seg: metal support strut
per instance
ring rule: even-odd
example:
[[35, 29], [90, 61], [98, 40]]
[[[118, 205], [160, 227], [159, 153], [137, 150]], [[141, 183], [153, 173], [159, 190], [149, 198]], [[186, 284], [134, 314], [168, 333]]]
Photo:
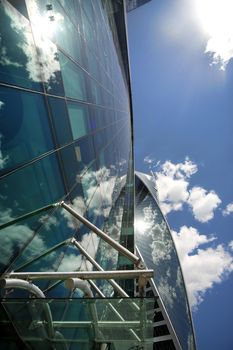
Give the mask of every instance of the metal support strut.
[[81, 215], [74, 210], [74, 209], [69, 206], [63, 201], [59, 203], [59, 204], [74, 217], [84, 224], [86, 226], [92, 231], [109, 244], [119, 252], [129, 259], [131, 261], [139, 268], [143, 269], [144, 267], [143, 263], [142, 263], [140, 258], [131, 252], [129, 250], [113, 239], [108, 235], [93, 224]]
[[142, 276], [146, 278], [151, 278], [154, 274], [154, 270], [125, 270], [103, 271], [86, 271], [64, 272], [11, 272], [7, 274], [7, 278], [19, 278], [29, 280], [65, 280], [69, 278], [94, 279], [107, 279], [105, 280], [112, 279], [133, 279]]

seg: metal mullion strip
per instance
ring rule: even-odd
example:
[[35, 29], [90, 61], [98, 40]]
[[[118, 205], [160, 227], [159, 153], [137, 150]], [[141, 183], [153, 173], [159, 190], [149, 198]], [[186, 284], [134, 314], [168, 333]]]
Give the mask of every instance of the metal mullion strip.
[[63, 100], [67, 99], [67, 101], [71, 101], [87, 105], [96, 106], [100, 108], [109, 110], [114, 111], [123, 112], [127, 113], [128, 111], [101, 105], [98, 105], [94, 103], [81, 100], [73, 98], [66, 96], [55, 95], [50, 93], [37, 90], [34, 90], [20, 86], [15, 85], [2, 82], [0, 82], [0, 86], [3, 86], [7, 88], [11, 88], [22, 91], [32, 93], [50, 97], [58, 98]]
[[[102, 83], [93, 76], [77, 61], [71, 56], [70, 56], [68, 52], [66, 52], [63, 48], [56, 44], [58, 50], [64, 55], [73, 63], [81, 69], [89, 78], [93, 80], [102, 88], [113, 97], [114, 97], [114, 94], [107, 89]], [[98, 62], [100, 61], [98, 60], [97, 60]], [[86, 44], [88, 47], [87, 43]]]
[[[106, 127], [100, 128], [84, 136], [65, 144], [64, 145], [46, 152], [39, 156], [34, 158], [31, 160], [27, 162], [22, 164], [0, 176], [0, 180], [18, 171], [39, 161], [64, 149], [69, 146], [74, 145], [80, 140], [84, 138], [89, 136], [93, 136], [100, 131], [101, 131], [107, 128], [111, 125], [113, 125], [117, 123], [118, 122], [111, 122], [113, 123], [109, 123]], [[105, 147], [106, 147], [111, 143], [108, 143]], [[122, 125], [122, 127], [120, 130], [124, 127]]]
[[[54, 41], [51, 40], [56, 46], [58, 50], [60, 50], [64, 55], [70, 59], [76, 64], [86, 73], [102, 87], [114, 97], [114, 92], [113, 94], [103, 85], [94, 77], [77, 61], [71, 56], [70, 56], [68, 52], [67, 52]], [[71, 22], [75, 28], [78, 34], [79, 32], [80, 36], [87, 46], [89, 50], [90, 50], [97, 60], [97, 62], [101, 68], [102, 69], [104, 70], [104, 66], [103, 66], [101, 61], [99, 58], [86, 41], [84, 37], [81, 32], [82, 31], [79, 31], [72, 19], [66, 11], [62, 4], [61, 4], [59, 0], [59, 5], [60, 5], [64, 12]], [[116, 88], [118, 88], [115, 84], [115, 82], [110, 78], [112, 77], [108, 76], [110, 80]], [[114, 40], [113, 39], [113, 44], [115, 48], [115, 50], [117, 50], [115, 46]], [[103, 11], [100, 11], [103, 18], [104, 18], [102, 12]], [[89, 19], [88, 16], [86, 16], [88, 20], [89, 23]], [[103, 21], [105, 24], [106, 27], [105, 19], [104, 21]], [[111, 38], [108, 39], [111, 41]], [[110, 26], [109, 29], [111, 30]], [[107, 32], [108, 34], [108, 29]]]

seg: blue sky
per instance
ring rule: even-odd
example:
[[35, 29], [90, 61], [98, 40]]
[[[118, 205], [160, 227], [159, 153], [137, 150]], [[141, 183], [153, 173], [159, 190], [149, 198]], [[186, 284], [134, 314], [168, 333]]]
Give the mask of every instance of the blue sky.
[[233, 160], [232, 152], [233, 146], [233, 100], [232, 96], [233, 82], [233, 24], [229, 14], [233, 12], [233, 2], [229, 0], [154, 0], [128, 14], [128, 22], [134, 114], [136, 170], [147, 172], [153, 171], [156, 175], [161, 204], [167, 215], [179, 253], [193, 310], [193, 316], [199, 350], [216, 349], [233, 350], [232, 316], [233, 312], [232, 292], [233, 288], [233, 235], [232, 231], [233, 213]]

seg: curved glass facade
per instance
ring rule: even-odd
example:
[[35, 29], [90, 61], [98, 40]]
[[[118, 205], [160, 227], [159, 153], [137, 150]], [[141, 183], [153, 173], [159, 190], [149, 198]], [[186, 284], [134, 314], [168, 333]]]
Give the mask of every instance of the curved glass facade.
[[136, 172], [135, 181], [136, 200], [135, 213], [135, 242], [144, 260], [147, 268], [155, 268], [154, 281], [158, 294], [162, 301], [181, 345], [181, 349], [195, 349], [195, 345], [193, 331], [192, 323], [187, 296], [181, 269], [175, 246], [167, 223], [161, 211], [156, 197], [157, 193], [154, 180], [148, 175]]
[[[0, 325], [3, 335], [0, 341], [0, 348], [14, 350], [22, 349], [117, 350], [144, 349], [149, 350], [153, 349], [153, 308], [158, 298], [153, 295], [148, 298], [135, 298], [135, 280], [115, 278], [114, 282], [103, 279], [90, 280], [92, 294], [86, 299], [80, 289], [68, 289], [62, 274], [70, 272], [105, 270], [122, 270], [139, 269], [132, 262], [103, 240], [61, 206], [62, 201], [131, 252], [135, 252], [134, 229], [135, 191], [131, 99], [125, 21], [125, 5], [123, 0], [1, 0], [0, 5], [0, 296]], [[191, 324], [181, 272], [169, 230], [154, 198], [155, 194], [145, 180], [139, 180], [139, 174], [136, 178], [137, 220], [144, 222], [143, 233], [137, 230], [137, 244], [149, 269], [156, 267], [155, 282], [184, 350], [188, 348], [188, 336], [192, 340]], [[155, 331], [155, 337], [166, 336], [167, 327], [163, 325]], [[35, 278], [23, 277], [20, 283], [19, 272], [38, 273]], [[45, 277], [47, 272], [59, 273], [60, 278]], [[146, 230], [153, 227], [152, 236]], [[13, 272], [18, 280], [12, 278]]]
[[[107, 226], [109, 213], [119, 194], [119, 184], [125, 179], [125, 185], [134, 184], [129, 174], [129, 164], [132, 168], [132, 139], [128, 74], [125, 64], [128, 57], [124, 57], [118, 40], [121, 32], [121, 45], [126, 30], [116, 22], [117, 16], [124, 16], [123, 2], [109, 1], [58, 1], [31, 0], [14, 2], [2, 0], [0, 6], [1, 53], [0, 66], [0, 112], [1, 128], [0, 139], [1, 143], [0, 154], [0, 222], [3, 224], [55, 202], [65, 200], [100, 228]], [[11, 270], [17, 271], [30, 270], [49, 270], [53, 271], [84, 268], [85, 263], [80, 256], [73, 255], [75, 248], [66, 240], [74, 236], [95, 256], [98, 245], [96, 236], [78, 225], [74, 219], [62, 209], [56, 208], [30, 217], [0, 231], [0, 244], [3, 248], [0, 257], [1, 274]], [[115, 237], [120, 238], [122, 224], [115, 227]], [[132, 192], [131, 186], [126, 187], [126, 196]], [[52, 294], [52, 290], [47, 282], [44, 287]], [[122, 208], [129, 203], [121, 199]], [[127, 215], [118, 220], [124, 220], [127, 227]], [[130, 204], [133, 209], [133, 200]]]
[[[0, 214], [0, 270], [2, 278], [12, 271], [62, 271], [92, 270], [93, 266], [70, 241], [75, 238], [91, 257], [95, 258], [105, 269], [127, 268], [133, 266], [128, 260], [117, 255], [115, 250], [102, 242], [97, 236], [60, 207], [49, 206], [63, 200], [94, 224], [105, 231], [116, 240], [127, 246], [130, 250], [134, 249], [133, 233], [134, 189], [132, 147], [132, 124], [124, 5], [123, 1], [79, 0], [69, 1], [22, 0], [18, 1], [4, 0], [0, 2]], [[36, 284], [48, 298], [80, 297], [80, 291], [70, 292], [60, 281], [38, 280]], [[9, 331], [0, 343], [1, 349], [23, 349], [20, 340]], [[1, 298], [27, 298], [28, 291], [15, 289], [1, 289]], [[99, 281], [99, 287], [108, 297], [112, 292], [111, 285]], [[0, 325], [8, 320], [6, 307], [2, 304]], [[132, 283], [125, 283], [125, 288], [131, 296], [133, 292]], [[63, 318], [69, 316], [64, 301]], [[45, 345], [36, 343], [32, 348], [40, 348]]]

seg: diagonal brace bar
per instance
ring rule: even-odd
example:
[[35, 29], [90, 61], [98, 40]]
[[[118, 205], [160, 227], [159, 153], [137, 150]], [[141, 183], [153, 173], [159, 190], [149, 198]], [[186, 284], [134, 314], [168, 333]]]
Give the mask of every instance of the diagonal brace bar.
[[141, 262], [141, 259], [119, 243], [112, 239], [112, 238], [89, 221], [78, 213], [72, 208], [69, 206], [63, 201], [59, 203], [61, 204], [60, 205], [72, 215], [100, 237], [101, 238], [126, 257], [135, 264], [139, 268], [144, 268], [144, 267]]
[[[71, 241], [81, 252], [91, 263], [96, 269], [100, 271], [104, 271], [104, 269], [93, 259], [81, 245], [78, 241], [73, 238]], [[125, 297], [129, 297], [128, 295], [120, 286], [115, 280], [111, 279], [110, 278], [109, 282], [113, 287], [120, 295], [120, 296]]]

